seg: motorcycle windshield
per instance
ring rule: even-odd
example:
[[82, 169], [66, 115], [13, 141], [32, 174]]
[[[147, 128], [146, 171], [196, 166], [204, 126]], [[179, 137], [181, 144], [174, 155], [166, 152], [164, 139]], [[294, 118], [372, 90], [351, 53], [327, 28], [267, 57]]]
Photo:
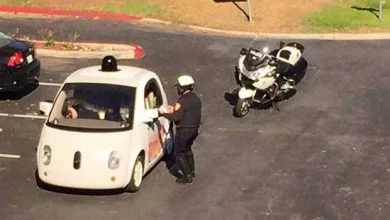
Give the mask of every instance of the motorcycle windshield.
[[266, 56], [260, 53], [261, 55], [261, 56], [250, 54], [247, 55], [244, 61], [244, 65], [247, 70], [249, 71], [253, 71], [263, 67], [267, 65], [269, 60], [270, 59]]

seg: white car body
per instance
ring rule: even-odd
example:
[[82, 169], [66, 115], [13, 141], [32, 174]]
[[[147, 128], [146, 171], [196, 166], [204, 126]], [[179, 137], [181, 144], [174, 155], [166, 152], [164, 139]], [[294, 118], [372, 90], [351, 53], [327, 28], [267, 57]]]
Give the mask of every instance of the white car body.
[[[147, 109], [146, 88], [154, 82], [160, 92], [160, 104], [167, 107], [167, 97], [160, 80], [157, 74], [142, 68], [123, 66], [118, 66], [119, 71], [111, 71], [107, 72], [101, 71], [101, 66], [93, 66], [78, 70], [69, 76], [62, 85], [56, 96], [54, 103], [40, 103], [41, 111], [46, 111], [47, 119], [43, 126], [37, 150], [37, 164], [39, 181], [49, 184], [64, 187], [86, 189], [105, 189], [126, 188], [134, 176], [133, 171], [138, 157], [142, 158], [143, 169], [137, 171], [142, 174], [140, 178], [155, 165], [164, 154], [164, 149], [170, 136], [169, 131], [169, 121], [161, 117], [157, 119], [157, 106]], [[136, 88], [133, 103], [133, 119], [130, 128], [106, 130], [94, 130], [69, 126], [58, 126], [56, 118], [50, 122], [56, 109], [56, 103], [63, 99], [60, 93], [66, 84], [71, 85], [81, 83], [87, 85], [116, 86], [123, 88]], [[75, 122], [70, 119], [61, 119], [68, 125]], [[109, 163], [114, 164], [117, 168], [109, 168]], [[83, 126], [88, 123], [78, 123]], [[95, 123], [100, 123], [98, 119]], [[138, 191], [133, 189], [129, 191]]]

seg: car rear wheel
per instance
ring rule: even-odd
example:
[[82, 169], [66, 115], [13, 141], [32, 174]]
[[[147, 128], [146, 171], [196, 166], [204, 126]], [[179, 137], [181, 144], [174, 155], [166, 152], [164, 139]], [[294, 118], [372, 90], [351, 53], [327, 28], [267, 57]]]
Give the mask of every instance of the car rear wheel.
[[140, 156], [138, 156], [135, 162], [133, 169], [131, 178], [129, 183], [125, 188], [127, 192], [138, 192], [141, 187], [141, 183], [142, 183], [144, 167], [143, 164], [143, 158]]

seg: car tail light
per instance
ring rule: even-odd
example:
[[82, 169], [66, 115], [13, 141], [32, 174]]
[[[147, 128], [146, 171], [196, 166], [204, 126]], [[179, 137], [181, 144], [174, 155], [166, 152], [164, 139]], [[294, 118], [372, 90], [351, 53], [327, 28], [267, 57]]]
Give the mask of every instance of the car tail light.
[[21, 64], [23, 61], [23, 53], [21, 52], [15, 52], [10, 58], [8, 61], [7, 66], [12, 67], [14, 67]]

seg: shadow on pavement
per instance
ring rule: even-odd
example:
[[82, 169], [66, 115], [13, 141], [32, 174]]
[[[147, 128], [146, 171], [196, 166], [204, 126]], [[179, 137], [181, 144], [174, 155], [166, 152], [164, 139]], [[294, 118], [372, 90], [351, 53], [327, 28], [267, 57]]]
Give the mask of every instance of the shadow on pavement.
[[[44, 182], [39, 178], [38, 174], [38, 170], [36, 170], [35, 173], [35, 180], [38, 187], [44, 190], [60, 193], [66, 194], [77, 195], [86, 195], [97, 196], [116, 195], [124, 193], [126, 193], [125, 189], [120, 188], [118, 189], [97, 190], [87, 189], [79, 189], [63, 187], [48, 184]], [[146, 172], [143, 178], [143, 182], [144, 182], [152, 171], [162, 162], [166, 163], [166, 168], [167, 168], [169, 172], [169, 168], [175, 163], [174, 155], [172, 154], [168, 156], [165, 156], [161, 159], [150, 169]]]
[[21, 90], [19, 91], [8, 91], [0, 92], [0, 101], [11, 100], [19, 100], [28, 95], [38, 88], [38, 83], [31, 83], [33, 84], [29, 84]]
[[121, 194], [125, 191], [122, 189], [99, 190], [79, 189], [68, 188], [52, 185], [45, 183], [41, 180], [40, 179], [38, 175], [38, 171], [36, 169], [35, 175], [36, 185], [37, 183], [38, 187], [44, 190], [60, 193], [66, 194], [77, 195], [86, 195], [97, 196], [114, 195]]

